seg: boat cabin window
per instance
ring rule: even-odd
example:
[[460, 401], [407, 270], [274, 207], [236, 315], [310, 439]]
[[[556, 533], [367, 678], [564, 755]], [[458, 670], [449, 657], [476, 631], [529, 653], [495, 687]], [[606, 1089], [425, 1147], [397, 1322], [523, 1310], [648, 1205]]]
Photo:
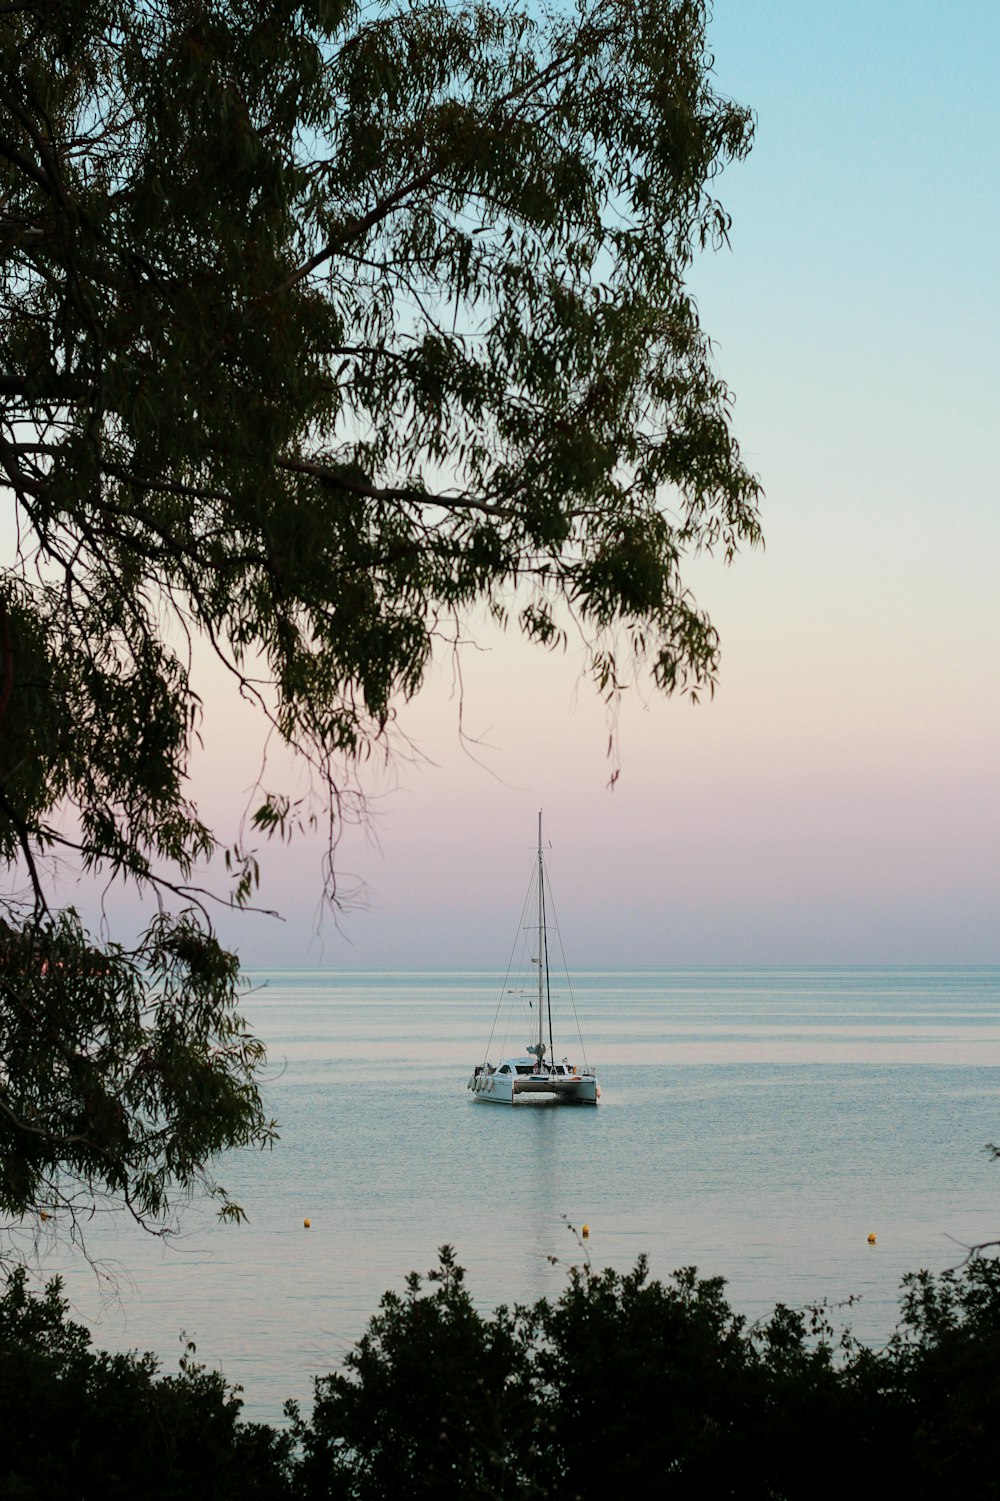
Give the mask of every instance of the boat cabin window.
[[535, 1070], [536, 1065], [530, 1064], [516, 1064], [517, 1073], [523, 1075], [531, 1075]]
[[502, 1064], [498, 1071], [501, 1074], [509, 1074], [511, 1071], [507, 1064]]

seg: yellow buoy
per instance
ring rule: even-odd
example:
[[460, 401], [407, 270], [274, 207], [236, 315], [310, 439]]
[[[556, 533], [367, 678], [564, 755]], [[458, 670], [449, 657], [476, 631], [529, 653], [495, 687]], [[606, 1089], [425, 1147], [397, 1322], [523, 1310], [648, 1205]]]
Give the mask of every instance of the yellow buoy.
[[311, 1227], [311, 1223], [310, 1219], [306, 1218], [303, 1223], [305, 1228], [307, 1229]]
[[868, 1234], [867, 1240], [870, 1245], [875, 1245], [877, 1241], [876, 1234], [872, 1232]]
[[585, 1238], [589, 1237], [590, 1231], [589, 1223], [584, 1223], [582, 1227], [582, 1236]]

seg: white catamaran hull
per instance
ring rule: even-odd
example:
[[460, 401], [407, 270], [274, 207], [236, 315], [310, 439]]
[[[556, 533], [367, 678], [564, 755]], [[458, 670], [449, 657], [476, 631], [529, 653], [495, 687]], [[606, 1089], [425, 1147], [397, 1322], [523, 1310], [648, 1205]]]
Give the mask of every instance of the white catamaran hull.
[[595, 1076], [538, 1077], [495, 1072], [474, 1076], [468, 1084], [478, 1099], [485, 1102], [511, 1105], [532, 1097], [549, 1100], [554, 1103], [596, 1105], [600, 1096], [600, 1089]]

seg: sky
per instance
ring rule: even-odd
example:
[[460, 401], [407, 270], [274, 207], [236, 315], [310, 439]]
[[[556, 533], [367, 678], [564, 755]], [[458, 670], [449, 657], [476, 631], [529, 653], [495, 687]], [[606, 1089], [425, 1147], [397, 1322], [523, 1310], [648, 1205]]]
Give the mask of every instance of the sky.
[[[344, 878], [365, 882], [364, 904], [335, 918], [322, 910], [319, 841], [263, 851], [262, 902], [282, 909], [283, 921], [250, 915], [220, 921], [247, 966], [346, 969], [503, 968], [512, 945], [541, 807], [562, 937], [571, 968], [1000, 963], [997, 655], [1000, 551], [997, 444], [1000, 296], [998, 292], [1000, 7], [982, 2], [717, 0], [710, 32], [718, 90], [756, 111], [758, 136], [750, 158], [723, 174], [718, 193], [733, 216], [730, 250], [700, 259], [690, 278], [720, 371], [735, 394], [735, 434], [763, 485], [765, 546], [733, 563], [699, 559], [688, 576], [722, 636], [722, 675], [714, 700], [698, 704], [627, 692], [616, 723], [621, 777], [609, 789], [608, 720], [572, 653], [549, 655], [483, 628], [462, 662], [462, 694], [445, 659], [399, 721], [419, 754], [370, 771], [371, 827], [346, 829], [337, 855]], [[245, 805], [259, 765], [260, 726], [208, 684], [204, 747], [193, 768], [194, 793], [223, 836]]]

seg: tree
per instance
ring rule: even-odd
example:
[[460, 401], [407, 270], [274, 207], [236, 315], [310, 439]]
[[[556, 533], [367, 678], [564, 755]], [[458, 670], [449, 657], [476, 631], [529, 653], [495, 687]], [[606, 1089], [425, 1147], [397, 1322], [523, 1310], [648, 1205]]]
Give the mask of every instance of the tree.
[[24, 1268], [17, 1268], [9, 1279], [0, 1303], [0, 1491], [4, 1497], [146, 1497], [169, 1501], [191, 1496], [276, 1501], [290, 1495], [291, 1440], [268, 1426], [241, 1421], [241, 1399], [220, 1374], [198, 1365], [188, 1344], [176, 1375], [161, 1376], [153, 1356], [93, 1351], [88, 1330], [66, 1318], [68, 1307], [57, 1278], [40, 1297], [28, 1294]]
[[903, 1278], [902, 1321], [886, 1352], [896, 1402], [895, 1425], [906, 1441], [898, 1447], [914, 1477], [909, 1493], [936, 1497], [960, 1494], [1000, 1497], [1000, 1435], [996, 1422], [1000, 1393], [1000, 1259], [971, 1252], [966, 1264], [936, 1276], [923, 1270]]
[[580, 1497], [582, 1501], [632, 1493], [671, 1498], [734, 1497], [776, 1501], [838, 1501], [881, 1474], [891, 1474], [901, 1494], [925, 1498], [1000, 1495], [997, 1356], [1000, 1339], [1000, 1262], [976, 1257], [959, 1272], [905, 1278], [901, 1326], [883, 1350], [871, 1350], [845, 1331], [837, 1338], [827, 1310], [777, 1307], [771, 1317], [752, 1327], [729, 1307], [720, 1278], [700, 1279], [690, 1267], [664, 1282], [649, 1278], [644, 1258], [628, 1274], [577, 1266], [557, 1300], [479, 1315], [447, 1246], [427, 1289], [412, 1275], [404, 1298], [389, 1293], [340, 1373], [318, 1379], [311, 1421], [292, 1413], [300, 1454], [294, 1482], [297, 1495], [381, 1501], [405, 1492], [438, 1497]]
[[411, 1273], [404, 1296], [388, 1293], [340, 1372], [316, 1379], [314, 1411], [306, 1418], [289, 1402], [285, 1431], [242, 1420], [239, 1390], [198, 1364], [189, 1345], [176, 1375], [161, 1376], [151, 1355], [95, 1353], [86, 1330], [70, 1321], [58, 1281], [30, 1296], [23, 1267], [12, 1272], [0, 1301], [0, 1496], [25, 1496], [298, 1497], [311, 1501], [388, 1501], [400, 1495], [540, 1501], [545, 1497], [605, 1498], [638, 1484], [643, 1494], [673, 1498], [727, 1496], [774, 1501], [838, 1501], [878, 1475], [891, 1473], [902, 1494], [922, 1498], [1000, 1496], [1000, 1437], [997, 1430], [1000, 1261], [976, 1256], [959, 1271], [905, 1278], [901, 1325], [883, 1350], [871, 1350], [845, 1332], [836, 1339], [826, 1309], [798, 1311], [779, 1305], [770, 1318], [752, 1327], [730, 1309], [721, 1280], [682, 1270], [663, 1283], [649, 1277], [643, 1260], [630, 1273], [574, 1268], [559, 1298], [487, 1313], [477, 1311], [449, 1247], [425, 1281]]
[[[630, 670], [648, 669], [659, 688], [696, 694], [715, 680], [719, 642], [681, 577], [686, 554], [756, 542], [758, 489], [729, 430], [729, 401], [683, 278], [697, 249], [725, 241], [729, 220], [710, 189], [719, 167], [749, 150], [751, 117], [712, 92], [704, 4], [693, 0], [582, 0], [572, 9], [419, 0], [367, 9], [337, 0], [8, 0], [1, 5], [0, 239], [3, 247], [0, 463], [16, 516], [0, 591], [0, 853], [13, 874], [0, 939], [0, 1207], [10, 1217], [108, 1191], [152, 1221], [230, 1145], [269, 1139], [254, 1079], [261, 1054], [239, 1019], [237, 966], [217, 945], [200, 889], [205, 861], [224, 854], [236, 903], [252, 898], [258, 866], [248, 842], [225, 847], [192, 804], [184, 779], [200, 710], [190, 653], [203, 642], [286, 741], [311, 763], [333, 843], [353, 795], [352, 770], [388, 731], [398, 702], [417, 691], [436, 641], [456, 641], [470, 612], [482, 605], [544, 647], [579, 631], [598, 690], [613, 697]], [[161, 912], [138, 945], [100, 944], [54, 902], [51, 862], [68, 850], [89, 870], [155, 892]], [[293, 827], [296, 810], [279, 788], [253, 809], [250, 838]]]
[[296, 1488], [306, 1498], [340, 1496], [372, 1501], [401, 1492], [425, 1498], [523, 1498], [545, 1495], [543, 1447], [546, 1428], [531, 1367], [533, 1333], [530, 1317], [502, 1308], [485, 1317], [476, 1310], [450, 1247], [445, 1246], [425, 1288], [416, 1272], [409, 1275], [404, 1297], [387, 1291], [360, 1342], [345, 1356], [344, 1370], [316, 1379], [313, 1414], [304, 1422], [294, 1404], [287, 1407], [300, 1456]]

